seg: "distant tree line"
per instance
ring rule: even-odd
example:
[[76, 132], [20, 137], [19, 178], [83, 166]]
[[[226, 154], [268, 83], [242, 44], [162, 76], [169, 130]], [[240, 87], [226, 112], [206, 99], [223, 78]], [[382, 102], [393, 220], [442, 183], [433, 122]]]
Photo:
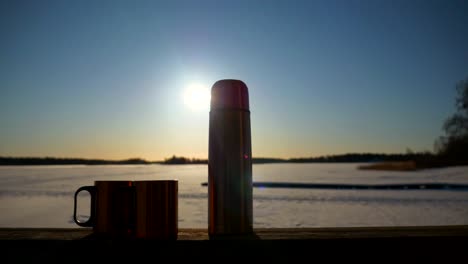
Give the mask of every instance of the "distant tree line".
[[66, 158], [44, 157], [0, 157], [0, 165], [113, 165], [136, 164], [150, 164], [151, 162], [138, 158], [134, 158], [122, 160], [114, 160], [94, 159], [72, 158]]
[[[181, 156], [174, 156], [164, 159], [164, 161], [149, 161], [139, 158], [120, 160], [89, 159], [75, 158], [33, 157], [0, 157], [0, 166], [3, 165], [120, 165], [143, 164], [162, 164], [166, 165], [189, 164], [209, 164], [207, 159], [188, 158]], [[322, 163], [345, 162], [354, 162], [359, 163], [370, 162], [393, 161], [402, 161], [430, 159], [435, 155], [428, 153], [417, 153], [409, 152], [405, 154], [390, 154], [368, 153], [353, 153], [337, 155], [285, 159], [277, 158], [267, 158], [261, 157], [252, 159], [252, 163], [257, 164], [280, 163]]]
[[209, 162], [205, 159], [200, 159], [192, 158], [192, 159], [184, 157], [179, 157], [174, 155], [170, 158], [168, 158], [163, 161], [162, 164], [169, 164], [167, 165], [175, 164], [173, 165], [182, 164], [206, 164]]
[[[409, 152], [405, 154], [395, 154], [373, 153], [352, 153], [337, 155], [333, 155], [314, 157], [292, 158], [288, 159], [274, 158], [269, 158], [261, 157], [252, 159], [252, 163], [257, 164], [280, 163], [353, 163], [377, 162], [390, 161], [399, 161], [422, 160], [432, 159], [435, 155], [429, 152], [417, 153]], [[161, 164], [208, 164], [208, 159], [192, 159], [184, 157], [179, 157], [174, 155], [170, 158], [165, 159]]]
[[289, 159], [288, 162], [300, 163], [313, 162], [321, 163], [336, 162], [354, 162], [358, 163], [365, 162], [371, 162], [402, 161], [406, 161], [420, 159], [425, 159], [433, 156], [434, 155], [428, 152], [418, 153], [409, 152], [405, 154], [366, 153], [352, 153], [340, 155], [335, 155], [323, 156], [312, 158], [297, 158]]

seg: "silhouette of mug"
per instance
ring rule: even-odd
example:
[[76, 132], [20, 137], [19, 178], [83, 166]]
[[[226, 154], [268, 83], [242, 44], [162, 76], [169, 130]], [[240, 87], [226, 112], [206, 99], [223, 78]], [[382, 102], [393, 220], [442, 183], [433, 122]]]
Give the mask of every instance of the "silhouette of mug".
[[168, 240], [176, 240], [178, 231], [178, 180], [158, 180], [156, 181], [135, 181], [134, 184], [136, 196], [136, 207], [135, 234], [136, 238]]
[[[178, 180], [156, 180], [154, 181], [95, 181], [95, 186], [85, 186], [81, 187], [75, 192], [74, 215], [74, 222], [80, 226], [87, 227], [93, 227], [94, 234], [116, 237], [138, 238], [143, 239], [176, 240], [178, 231]], [[90, 218], [84, 222], [80, 222], [77, 218], [76, 214], [77, 208], [77, 196], [82, 191], [88, 191], [91, 196], [91, 211]]]
[[[81, 187], [75, 192], [74, 199], [74, 220], [77, 225], [84, 227], [93, 227], [93, 232], [98, 235], [104, 235], [114, 237], [131, 237], [134, 229], [134, 193], [132, 181], [95, 181], [94, 186], [85, 186]], [[79, 221], [76, 214], [77, 210], [77, 196], [82, 191], [86, 191], [90, 193], [91, 197], [91, 210], [89, 219], [84, 222]]]

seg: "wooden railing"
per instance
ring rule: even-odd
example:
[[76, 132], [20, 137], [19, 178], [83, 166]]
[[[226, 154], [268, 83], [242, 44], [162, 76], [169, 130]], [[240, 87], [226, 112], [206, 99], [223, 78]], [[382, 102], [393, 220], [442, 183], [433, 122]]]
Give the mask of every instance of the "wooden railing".
[[327, 262], [334, 259], [350, 261], [370, 260], [375, 263], [391, 260], [406, 261], [411, 260], [438, 260], [448, 263], [459, 260], [466, 264], [468, 257], [468, 226], [431, 226], [429, 227], [361, 227], [339, 228], [264, 228], [255, 230], [255, 236], [241, 236], [210, 240], [206, 229], [179, 229], [178, 241], [130, 240], [106, 239], [94, 237], [92, 230], [85, 228], [64, 229], [42, 228], [0, 228], [0, 249], [3, 257], [0, 257], [0, 263], [17, 262], [49, 263], [54, 262], [83, 264], [92, 260], [103, 261], [122, 261], [130, 263], [146, 262], [157, 263], [168, 263], [179, 260], [192, 262], [196, 260], [213, 263], [241, 262], [250, 263], [252, 259], [264, 261], [299, 262], [316, 262], [325, 257]]

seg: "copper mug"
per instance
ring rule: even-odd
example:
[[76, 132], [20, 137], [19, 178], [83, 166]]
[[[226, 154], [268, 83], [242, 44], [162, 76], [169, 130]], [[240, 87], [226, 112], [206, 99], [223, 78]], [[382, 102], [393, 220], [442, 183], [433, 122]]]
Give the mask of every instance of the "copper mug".
[[175, 240], [177, 239], [178, 227], [178, 180], [157, 180], [153, 181], [134, 181], [135, 195], [135, 211], [136, 215], [135, 220], [135, 237], [139, 239]]
[[[156, 180], [154, 181], [96, 181], [94, 186], [84, 186], [79, 188], [75, 193], [74, 216], [75, 223], [84, 227], [93, 227], [93, 232], [98, 235], [114, 237], [168, 240], [176, 240], [178, 231], [178, 180]], [[81, 222], [76, 218], [77, 204], [77, 195], [82, 191], [88, 191], [91, 195], [91, 212], [90, 217], [86, 222]]]
[[[92, 227], [95, 234], [104, 236], [117, 237], [132, 237], [134, 228], [134, 193], [132, 181], [95, 181], [94, 186], [85, 186], [81, 187], [75, 192], [74, 201], [74, 220], [77, 225], [84, 227]], [[79, 221], [76, 214], [77, 210], [77, 196], [82, 191], [86, 191], [90, 193], [91, 197], [91, 208], [89, 220], [83, 222]]]

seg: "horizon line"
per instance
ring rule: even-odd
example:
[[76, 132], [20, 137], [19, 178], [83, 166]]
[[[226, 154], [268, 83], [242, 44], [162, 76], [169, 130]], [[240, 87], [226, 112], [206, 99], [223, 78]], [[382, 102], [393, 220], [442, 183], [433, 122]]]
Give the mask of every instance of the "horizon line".
[[[75, 157], [57, 156], [18, 156], [0, 155], [0, 158], [25, 159], [66, 159], [89, 160], [116, 161], [121, 161], [140, 160], [150, 162], [163, 162], [166, 160], [173, 158], [183, 158], [191, 160], [208, 160], [208, 157], [204, 158], [189, 157], [181, 155], [174, 155], [167, 157], [162, 160], [153, 160], [145, 158], [139, 157], [133, 157], [116, 159], [98, 158]], [[252, 159], [271, 159], [282, 160], [305, 159], [313, 159], [331, 157], [351, 155], [389, 155], [387, 156], [396, 155], [433, 155], [436, 153], [429, 151], [422, 151], [418, 152], [401, 152], [397, 153], [377, 152], [349, 152], [337, 154], [332, 154], [312, 156], [291, 157], [285, 158], [276, 157], [258, 156], [252, 156]]]

